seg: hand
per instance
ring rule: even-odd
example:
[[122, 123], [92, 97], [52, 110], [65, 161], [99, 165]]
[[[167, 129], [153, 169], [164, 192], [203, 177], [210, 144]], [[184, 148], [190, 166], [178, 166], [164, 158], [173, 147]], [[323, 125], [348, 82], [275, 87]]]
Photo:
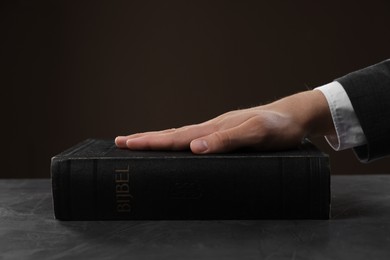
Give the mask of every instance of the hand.
[[186, 126], [176, 129], [171, 129], [160, 131], [135, 134], [127, 136], [118, 136], [114, 141], [119, 148], [126, 148], [134, 150], [182, 150], [190, 148], [196, 154], [228, 152], [241, 147], [251, 147], [260, 150], [279, 150], [293, 147], [299, 144], [305, 137], [316, 135], [334, 134], [334, 128], [326, 99], [321, 92], [313, 90], [296, 94], [267, 105], [247, 109], [232, 111], [200, 124]]

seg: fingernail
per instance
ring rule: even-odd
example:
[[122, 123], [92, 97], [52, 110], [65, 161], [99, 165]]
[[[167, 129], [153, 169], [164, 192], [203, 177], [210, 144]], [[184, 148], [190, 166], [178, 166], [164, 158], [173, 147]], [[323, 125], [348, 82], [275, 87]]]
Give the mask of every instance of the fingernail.
[[198, 153], [202, 153], [207, 151], [208, 149], [208, 145], [206, 141], [204, 140], [193, 140], [191, 144], [191, 148], [194, 152]]
[[118, 144], [116, 145], [120, 144], [120, 143], [123, 139], [125, 137], [121, 136], [117, 136], [115, 139], [115, 144]]

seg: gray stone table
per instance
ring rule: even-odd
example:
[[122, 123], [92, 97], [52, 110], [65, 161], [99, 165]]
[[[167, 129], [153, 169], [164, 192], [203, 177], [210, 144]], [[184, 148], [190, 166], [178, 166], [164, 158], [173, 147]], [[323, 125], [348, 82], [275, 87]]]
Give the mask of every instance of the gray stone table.
[[339, 259], [390, 259], [390, 175], [356, 176], [332, 176], [332, 218], [328, 220], [279, 220], [235, 221], [98, 221], [62, 222], [54, 219], [53, 215], [50, 180], [46, 179], [36, 180], [0, 180], [0, 259], [174, 259]]

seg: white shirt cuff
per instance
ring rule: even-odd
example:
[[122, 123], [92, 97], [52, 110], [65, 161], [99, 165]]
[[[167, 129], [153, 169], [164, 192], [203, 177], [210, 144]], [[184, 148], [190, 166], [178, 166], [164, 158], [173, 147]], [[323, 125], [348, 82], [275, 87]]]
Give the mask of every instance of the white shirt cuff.
[[366, 144], [366, 139], [359, 121], [356, 115], [350, 100], [342, 85], [339, 82], [335, 81], [314, 89], [321, 91], [327, 99], [336, 132], [336, 136], [325, 136], [326, 140], [333, 149], [337, 151], [348, 149]]

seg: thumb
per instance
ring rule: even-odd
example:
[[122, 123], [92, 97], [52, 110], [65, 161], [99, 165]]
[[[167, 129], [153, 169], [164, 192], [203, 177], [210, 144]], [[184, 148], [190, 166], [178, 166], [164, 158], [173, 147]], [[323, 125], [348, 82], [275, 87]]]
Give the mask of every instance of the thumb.
[[221, 131], [215, 132], [211, 134], [194, 140], [190, 143], [190, 147], [193, 153], [198, 154], [217, 153], [221, 153], [230, 151], [237, 148], [237, 143], [233, 141], [232, 134], [231, 130]]

